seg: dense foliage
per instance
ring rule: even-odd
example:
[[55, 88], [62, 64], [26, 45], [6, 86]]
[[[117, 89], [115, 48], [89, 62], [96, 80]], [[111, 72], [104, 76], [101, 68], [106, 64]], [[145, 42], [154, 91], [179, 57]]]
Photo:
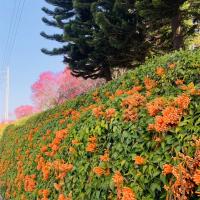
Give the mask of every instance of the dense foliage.
[[94, 78], [99, 77], [104, 77], [107, 81], [112, 80], [112, 67], [125, 68], [134, 68], [139, 63], [143, 63], [146, 57], [151, 54], [168, 52], [175, 49], [185, 48], [185, 39], [194, 33], [196, 28], [199, 26], [198, 21], [200, 14], [200, 1], [192, 0], [103, 0], [99, 1], [95, 0], [45, 0], [52, 8], [44, 7], [43, 10], [47, 17], [43, 17], [43, 22], [48, 25], [60, 29], [59, 33], [50, 35], [44, 32], [40, 34], [46, 38], [61, 43], [60, 47], [52, 50], [42, 49], [42, 52], [49, 55], [64, 55], [64, 63], [68, 63], [74, 75], [86, 78], [90, 77]]
[[51, 55], [64, 55], [64, 61], [69, 64], [75, 76], [90, 77], [94, 78], [99, 77], [103, 77], [107, 80], [111, 80], [111, 67], [126, 67], [132, 65], [133, 60], [138, 61], [144, 60], [145, 52], [143, 44], [144, 40], [143, 35], [137, 23], [138, 19], [135, 10], [135, 2], [127, 0], [104, 0], [100, 1], [92, 0], [74, 0], [76, 1], [69, 0], [65, 1], [53, 0], [45, 0], [48, 4], [52, 5], [54, 9], [50, 10], [46, 7], [42, 10], [47, 14], [48, 18], [43, 18], [43, 22], [51, 26], [61, 29], [60, 34], [49, 35], [43, 32], [40, 34], [45, 38], [57, 41], [64, 45], [59, 48], [55, 48], [51, 51], [46, 49], [42, 49], [42, 52]]
[[134, 200], [177, 199], [199, 199], [200, 181], [199, 175], [200, 163], [199, 155], [200, 115], [200, 49], [192, 52], [182, 51], [149, 60], [146, 64], [128, 73], [117, 81], [113, 81], [105, 86], [67, 102], [63, 105], [47, 111], [31, 118], [23, 125], [12, 125], [5, 129], [4, 135], [0, 142], [0, 192], [5, 199], [28, 200], [36, 199], [65, 200], [109, 200]]

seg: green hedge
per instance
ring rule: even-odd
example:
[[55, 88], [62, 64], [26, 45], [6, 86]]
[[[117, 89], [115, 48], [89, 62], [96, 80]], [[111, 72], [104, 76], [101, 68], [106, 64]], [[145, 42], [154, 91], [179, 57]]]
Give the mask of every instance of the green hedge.
[[[75, 200], [100, 200], [117, 199], [117, 189], [113, 177], [118, 170], [124, 178], [123, 187], [127, 187], [134, 192], [136, 199], [143, 200], [149, 200], [166, 199], [167, 194], [163, 185], [169, 185], [171, 179], [162, 173], [164, 163], [177, 164], [178, 160], [174, 159], [179, 151], [193, 157], [195, 149], [190, 143], [195, 136], [199, 137], [200, 131], [200, 50], [194, 51], [182, 51], [160, 57], [155, 57], [142, 66], [126, 74], [117, 81], [113, 81], [98, 89], [45, 112], [32, 117], [24, 125], [11, 125], [7, 127], [0, 142], [0, 192], [5, 199], [28, 200], [41, 199], [45, 189], [49, 191], [48, 200], [71, 198]], [[169, 124], [166, 131], [148, 130], [149, 124], [154, 124], [156, 117], [149, 114], [146, 105], [161, 96], [166, 101], [165, 106], [170, 106], [174, 100], [184, 93], [190, 97], [189, 107], [184, 109], [178, 124]], [[148, 91], [144, 83], [145, 77], [155, 81], [157, 85]], [[135, 107], [133, 98], [135, 93], [145, 98]], [[177, 79], [184, 80], [184, 84], [180, 87], [175, 83]], [[141, 91], [133, 93], [134, 86], [141, 86]], [[145, 160], [137, 164], [136, 155]], [[109, 161], [103, 161], [102, 154], [105, 158], [109, 153]], [[161, 74], [156, 73], [157, 67], [162, 67]], [[193, 193], [189, 199], [199, 199]], [[163, 116], [161, 111], [156, 116]], [[197, 184], [195, 190], [199, 190]]]

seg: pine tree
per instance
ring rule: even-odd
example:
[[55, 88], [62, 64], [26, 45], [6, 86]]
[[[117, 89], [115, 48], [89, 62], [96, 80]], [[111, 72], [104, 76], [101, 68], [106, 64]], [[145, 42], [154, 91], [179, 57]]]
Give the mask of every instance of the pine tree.
[[[93, 0], [81, 0], [67, 1], [45, 0], [48, 3], [57, 7], [54, 11], [49, 11], [47, 8], [43, 9], [47, 14], [53, 17], [54, 21], [49, 21], [45, 18], [42, 20], [47, 24], [59, 28], [63, 31], [60, 35], [56, 34], [52, 36], [42, 33], [47, 39], [52, 39], [64, 43], [63, 47], [58, 49], [53, 49], [53, 51], [43, 50], [42, 51], [47, 54], [53, 55], [64, 54], [64, 62], [69, 63], [73, 75], [77, 76], [81, 76], [85, 78], [92, 78], [103, 77], [107, 80], [111, 80], [111, 67], [131, 67], [134, 60], [141, 62], [144, 58], [145, 54], [145, 50], [143, 44], [143, 39], [144, 37], [137, 25], [138, 22], [137, 15], [134, 8], [134, 1], [128, 0], [103, 0], [99, 1]], [[59, 16], [57, 13], [59, 9]]]
[[43, 48], [42, 51], [44, 53], [50, 55], [64, 55], [68, 49], [69, 48], [65, 41], [64, 36], [63, 29], [67, 22], [68, 24], [70, 20], [72, 20], [75, 15], [73, 8], [72, 0], [45, 0], [47, 3], [55, 7], [55, 9], [53, 10], [47, 9], [49, 8], [43, 7], [42, 10], [53, 20], [50, 20], [45, 17], [42, 18], [42, 20], [46, 25], [51, 26], [52, 26], [61, 30], [59, 34], [57, 34], [49, 35], [44, 32], [41, 32], [41, 35], [47, 39], [56, 41], [63, 44], [63, 46], [59, 48], [55, 48], [52, 50], [51, 51]]

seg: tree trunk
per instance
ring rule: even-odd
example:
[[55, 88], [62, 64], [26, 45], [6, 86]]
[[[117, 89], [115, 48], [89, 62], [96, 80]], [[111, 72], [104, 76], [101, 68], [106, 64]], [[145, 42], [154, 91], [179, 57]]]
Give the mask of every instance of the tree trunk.
[[110, 67], [108, 67], [106, 66], [103, 70], [103, 75], [106, 81], [107, 82], [112, 80], [112, 76], [111, 72]]
[[173, 17], [171, 22], [172, 34], [173, 36], [172, 37], [173, 49], [176, 50], [181, 49], [179, 48], [183, 47], [183, 37], [181, 31], [181, 17], [180, 12], [181, 11], [177, 10], [177, 14]]

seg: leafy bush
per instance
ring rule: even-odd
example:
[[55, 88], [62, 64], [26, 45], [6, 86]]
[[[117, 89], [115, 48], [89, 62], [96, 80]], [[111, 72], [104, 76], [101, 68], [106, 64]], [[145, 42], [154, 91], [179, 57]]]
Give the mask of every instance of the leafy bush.
[[[68, 102], [60, 106], [32, 117], [24, 124], [20, 126], [11, 125], [4, 130], [4, 135], [0, 142], [0, 192], [5, 199], [28, 200], [36, 199], [65, 200], [73, 199], [78, 200], [102, 200], [115, 199], [130, 200], [137, 199], [142, 200], [165, 199], [170, 196], [176, 197], [170, 187], [172, 175], [166, 173], [166, 166], [178, 166], [179, 161], [178, 156], [180, 152], [194, 158], [196, 149], [191, 143], [195, 138], [199, 138], [200, 130], [200, 50], [194, 51], [182, 51], [149, 60], [146, 64], [124, 75], [121, 79], [109, 83], [103, 87]], [[198, 199], [198, 181], [196, 181], [190, 193], [181, 194], [183, 199]]]

